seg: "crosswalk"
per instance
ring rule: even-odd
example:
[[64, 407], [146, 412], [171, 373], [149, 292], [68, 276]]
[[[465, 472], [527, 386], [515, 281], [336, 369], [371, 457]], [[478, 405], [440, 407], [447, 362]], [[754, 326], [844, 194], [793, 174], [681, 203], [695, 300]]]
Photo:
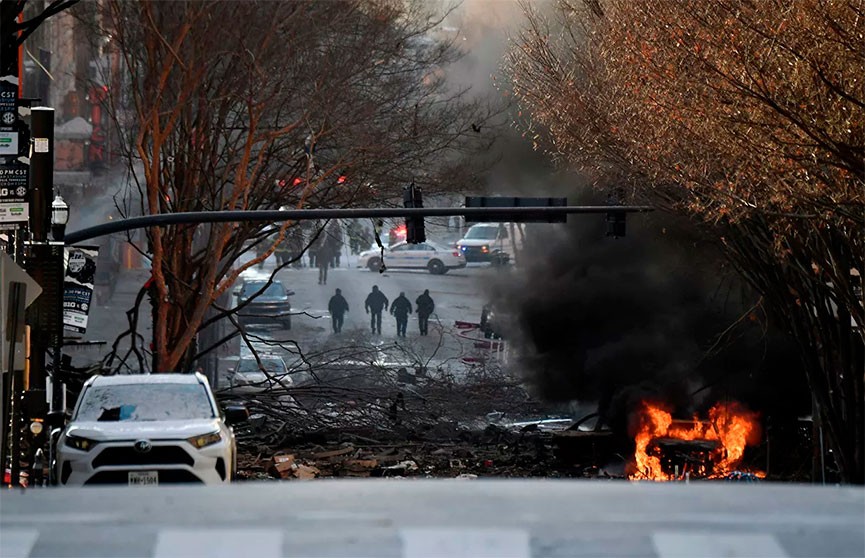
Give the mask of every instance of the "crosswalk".
[[[585, 549], [578, 539], [571, 539], [565, 547], [556, 549], [541, 537], [533, 537], [529, 531], [520, 529], [427, 527], [400, 529], [382, 537], [382, 549], [391, 548], [394, 536], [399, 544], [401, 558], [528, 558], [553, 554], [563, 556], [583, 556]], [[278, 558], [298, 555], [287, 548], [293, 534], [289, 531], [275, 528], [184, 528], [175, 527], [156, 530], [155, 536], [127, 538], [123, 541], [100, 541], [114, 548], [123, 548], [123, 555], [157, 558]], [[745, 558], [749, 557], [784, 558], [789, 556], [774, 534], [731, 531], [662, 531], [652, 533], [650, 547], [643, 548], [642, 555], [664, 558]], [[32, 558], [74, 556], [106, 556], [98, 538], [86, 544], [63, 544], [57, 537], [74, 538], [74, 532], [55, 530], [43, 532], [35, 528], [4, 527], [0, 536], [0, 558]], [[328, 555], [363, 556], [370, 553], [347, 545], [339, 555], [330, 547]], [[112, 529], [107, 529], [102, 537], [112, 537]], [[372, 555], [390, 556], [394, 553], [384, 552]], [[49, 553], [39, 551], [40, 545]], [[37, 544], [46, 538], [44, 545]]]
[[28, 558], [32, 549], [36, 542], [39, 536], [39, 531], [35, 529], [8, 529], [4, 528], [0, 537], [0, 555], [4, 558]]
[[248, 528], [244, 529], [165, 529], [158, 533], [152, 558], [234, 558], [238, 557], [277, 558], [282, 556], [284, 533], [280, 530]]

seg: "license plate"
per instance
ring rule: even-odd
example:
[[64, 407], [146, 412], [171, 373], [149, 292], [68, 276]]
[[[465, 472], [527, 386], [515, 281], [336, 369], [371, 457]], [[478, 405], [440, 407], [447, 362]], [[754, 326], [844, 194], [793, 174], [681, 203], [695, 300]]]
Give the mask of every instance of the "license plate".
[[128, 485], [145, 486], [154, 486], [158, 485], [158, 471], [142, 471], [138, 472], [128, 472]]

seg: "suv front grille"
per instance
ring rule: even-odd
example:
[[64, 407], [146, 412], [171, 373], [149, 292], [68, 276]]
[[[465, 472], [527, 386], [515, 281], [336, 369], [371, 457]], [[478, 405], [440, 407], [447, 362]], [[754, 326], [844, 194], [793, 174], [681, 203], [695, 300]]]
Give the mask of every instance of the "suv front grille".
[[93, 460], [93, 467], [98, 468], [104, 466], [131, 465], [170, 464], [181, 464], [189, 466], [194, 465], [194, 458], [182, 448], [177, 446], [153, 446], [148, 453], [139, 453], [130, 446], [126, 447], [112, 447], [106, 448]]
[[468, 246], [460, 249], [464, 257], [468, 260], [474, 260], [489, 259], [490, 255], [489, 252], [483, 252], [481, 248], [482, 247]]

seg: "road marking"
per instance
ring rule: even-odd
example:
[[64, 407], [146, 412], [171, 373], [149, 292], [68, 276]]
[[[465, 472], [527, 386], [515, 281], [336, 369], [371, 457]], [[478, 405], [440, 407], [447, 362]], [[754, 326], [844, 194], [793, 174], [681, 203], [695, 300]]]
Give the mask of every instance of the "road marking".
[[698, 556], [702, 558], [741, 558], [758, 556], [762, 558], [788, 558], [787, 554], [772, 535], [736, 532], [657, 532], [652, 535], [653, 545], [659, 558], [692, 558]]
[[2, 518], [2, 524], [13, 524], [60, 523], [83, 523], [106, 522], [116, 518], [116, 514], [94, 513], [55, 513], [47, 512], [40, 514], [23, 514], [12, 516]]
[[433, 558], [437, 557], [460, 558], [530, 558], [529, 533], [523, 530], [487, 529], [450, 529], [418, 528], [418, 529], [402, 529], [399, 534], [403, 544], [403, 558]]
[[40, 533], [35, 529], [12, 529], [4, 528], [0, 540], [0, 557], [7, 558], [27, 558], [36, 542]]
[[159, 531], [153, 558], [233, 558], [241, 556], [253, 556], [257, 558], [277, 558], [282, 556], [283, 531], [276, 529], [215, 529], [166, 529]]

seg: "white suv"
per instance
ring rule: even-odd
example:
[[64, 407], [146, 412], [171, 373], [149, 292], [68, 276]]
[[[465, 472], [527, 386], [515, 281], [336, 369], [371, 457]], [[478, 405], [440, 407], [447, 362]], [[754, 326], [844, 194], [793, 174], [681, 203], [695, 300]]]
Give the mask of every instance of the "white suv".
[[135, 485], [152, 485], [182, 482], [200, 482], [206, 484], [230, 483], [236, 467], [236, 443], [230, 423], [245, 420], [249, 413], [242, 407], [227, 407], [225, 418], [221, 414], [206, 378], [197, 374], [172, 374], [95, 376], [84, 384], [71, 421], [62, 431], [56, 444], [53, 473], [60, 485], [124, 484]]
[[470, 227], [463, 238], [456, 242], [456, 247], [468, 262], [489, 262], [503, 264], [514, 260], [514, 251], [519, 252], [522, 248], [523, 230], [520, 224], [512, 223], [479, 223]]

